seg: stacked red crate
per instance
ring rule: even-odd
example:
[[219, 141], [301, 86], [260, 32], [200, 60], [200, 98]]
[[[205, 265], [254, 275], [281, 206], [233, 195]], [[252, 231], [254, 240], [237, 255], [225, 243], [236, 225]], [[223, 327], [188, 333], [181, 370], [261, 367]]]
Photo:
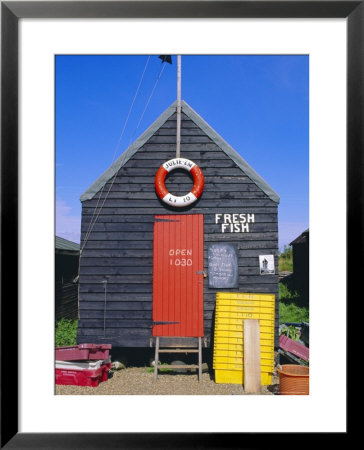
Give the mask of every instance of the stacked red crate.
[[108, 380], [108, 373], [111, 368], [111, 364], [109, 352], [111, 348], [111, 344], [81, 344], [77, 346], [57, 347], [55, 354], [56, 359], [55, 372], [55, 382], [59, 385], [71, 385], [96, 387], [102, 382]]

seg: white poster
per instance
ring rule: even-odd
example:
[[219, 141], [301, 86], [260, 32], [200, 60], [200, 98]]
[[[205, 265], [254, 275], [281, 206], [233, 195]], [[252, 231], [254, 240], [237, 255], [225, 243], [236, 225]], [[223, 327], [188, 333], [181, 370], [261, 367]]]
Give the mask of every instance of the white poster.
[[259, 258], [260, 274], [262, 275], [269, 274], [273, 274], [275, 273], [274, 260], [274, 255], [260, 255]]

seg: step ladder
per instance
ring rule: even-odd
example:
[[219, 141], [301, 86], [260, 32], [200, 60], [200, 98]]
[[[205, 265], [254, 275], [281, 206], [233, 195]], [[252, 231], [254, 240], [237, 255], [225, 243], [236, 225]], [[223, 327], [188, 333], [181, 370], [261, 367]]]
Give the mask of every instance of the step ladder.
[[[174, 344], [168, 345], [163, 344], [163, 348], [160, 348], [160, 338], [168, 340], [168, 337], [156, 337], [155, 355], [154, 366], [154, 382], [156, 382], [158, 374], [159, 353], [198, 353], [198, 364], [182, 365], [163, 365], [163, 368], [184, 369], [198, 369], [198, 380], [201, 381], [202, 377], [202, 337], [194, 338], [198, 340], [197, 346], [193, 347], [190, 343], [184, 347], [183, 343]], [[180, 342], [184, 338], [179, 338]], [[188, 337], [188, 341], [192, 340]]]

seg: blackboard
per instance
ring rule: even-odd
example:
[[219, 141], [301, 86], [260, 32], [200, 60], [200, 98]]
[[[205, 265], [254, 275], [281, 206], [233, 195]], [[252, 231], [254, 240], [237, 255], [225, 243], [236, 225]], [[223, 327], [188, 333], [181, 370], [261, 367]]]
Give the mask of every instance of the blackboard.
[[210, 244], [208, 248], [208, 266], [209, 288], [238, 288], [238, 252], [237, 245], [226, 243], [219, 243], [217, 244]]

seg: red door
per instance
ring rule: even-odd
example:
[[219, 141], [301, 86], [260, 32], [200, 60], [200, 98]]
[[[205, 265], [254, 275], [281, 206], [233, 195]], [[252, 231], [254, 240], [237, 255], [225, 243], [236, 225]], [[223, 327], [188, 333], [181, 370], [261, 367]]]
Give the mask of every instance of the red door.
[[202, 337], [203, 331], [203, 215], [165, 215], [155, 216], [154, 231], [153, 280], [153, 336]]

